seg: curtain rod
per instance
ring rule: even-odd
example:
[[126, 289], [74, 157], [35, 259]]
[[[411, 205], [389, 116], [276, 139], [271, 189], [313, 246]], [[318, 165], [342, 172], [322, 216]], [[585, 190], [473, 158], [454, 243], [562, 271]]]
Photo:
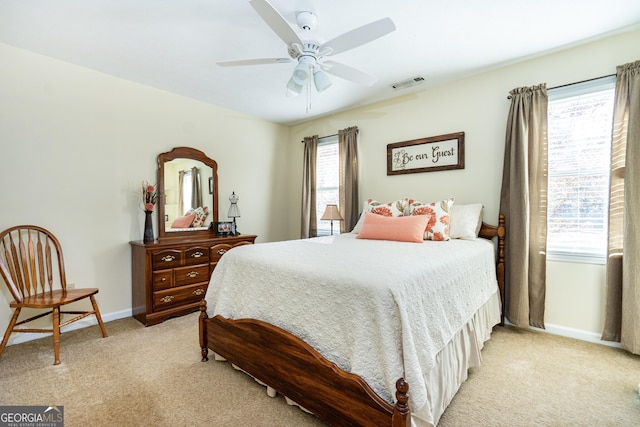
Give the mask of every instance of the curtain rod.
[[[338, 136], [338, 134], [332, 134], [334, 135], [329, 135], [317, 138], [320, 140], [321, 139], [333, 137]], [[304, 140], [302, 140], [301, 143], [304, 143]]]
[[[614, 77], [618, 74], [608, 74], [610, 75], [606, 75], [589, 79], [584, 80], [576, 82], [570, 83], [565, 84], [547, 88], [547, 90], [551, 90], [569, 86], [588, 82], [604, 78], [610, 77]], [[513, 96], [509, 95], [508, 94], [507, 99], [511, 99], [512, 97]]]
[[611, 75], [607, 75], [593, 78], [580, 81], [557, 86], [549, 88], [548, 89], [548, 90], [561, 88], [577, 84], [584, 83], [604, 78], [617, 76], [615, 75], [617, 74], [609, 74]]

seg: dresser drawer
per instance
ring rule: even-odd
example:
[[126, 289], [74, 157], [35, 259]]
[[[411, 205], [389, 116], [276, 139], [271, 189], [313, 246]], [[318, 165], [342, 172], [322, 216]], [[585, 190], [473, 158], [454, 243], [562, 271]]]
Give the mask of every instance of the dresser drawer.
[[152, 258], [153, 270], [160, 270], [178, 267], [182, 265], [182, 258], [183, 252], [178, 250], [164, 250], [153, 253]]
[[211, 247], [210, 252], [210, 261], [213, 263], [219, 261], [222, 256], [228, 251], [233, 248], [233, 245], [229, 244], [218, 244], [216, 245]]
[[162, 270], [158, 271], [154, 271], [152, 279], [153, 283], [153, 290], [159, 290], [166, 289], [174, 286], [173, 274], [173, 270]]
[[184, 252], [184, 265], [204, 264], [209, 262], [209, 252], [208, 248], [204, 247], [194, 247], [189, 249]]
[[175, 285], [178, 286], [202, 282], [208, 282], [209, 278], [209, 264], [205, 264], [201, 265], [182, 267], [174, 269], [174, 277]]
[[153, 301], [154, 311], [160, 311], [190, 303], [201, 301], [204, 297], [209, 283], [205, 282], [182, 287], [153, 292]]

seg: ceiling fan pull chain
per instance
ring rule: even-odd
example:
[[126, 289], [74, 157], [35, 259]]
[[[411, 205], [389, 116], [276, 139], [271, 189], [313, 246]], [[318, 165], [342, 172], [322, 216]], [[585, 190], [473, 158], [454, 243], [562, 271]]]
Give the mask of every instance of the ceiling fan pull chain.
[[311, 83], [309, 80], [306, 85], [307, 91], [307, 103], [306, 112], [307, 114], [310, 113], [311, 107]]

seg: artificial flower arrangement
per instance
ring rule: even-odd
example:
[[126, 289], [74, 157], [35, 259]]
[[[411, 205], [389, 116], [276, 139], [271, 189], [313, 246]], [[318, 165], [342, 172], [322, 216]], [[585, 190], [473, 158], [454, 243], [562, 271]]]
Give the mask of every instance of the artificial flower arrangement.
[[148, 182], [144, 181], [142, 183], [142, 198], [145, 211], [153, 211], [155, 205], [157, 200], [157, 192], [155, 186], [148, 183]]

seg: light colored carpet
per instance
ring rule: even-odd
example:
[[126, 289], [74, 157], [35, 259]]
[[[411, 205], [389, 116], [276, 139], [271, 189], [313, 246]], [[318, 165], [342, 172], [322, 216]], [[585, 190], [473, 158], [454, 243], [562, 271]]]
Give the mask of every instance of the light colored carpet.
[[[197, 332], [197, 312], [147, 329], [131, 317], [106, 324], [110, 337], [102, 339], [97, 326], [61, 334], [61, 365], [54, 366], [51, 337], [8, 347], [0, 358], [0, 405], [64, 405], [66, 426], [289, 426], [324, 426], [316, 418], [286, 404], [282, 397], [269, 398], [264, 388], [226, 363], [213, 361], [201, 363]], [[483, 365], [471, 371], [469, 377], [441, 419], [440, 426], [640, 426], [640, 399], [637, 390], [640, 379], [640, 358], [620, 350], [532, 331], [497, 327], [483, 351]]]

